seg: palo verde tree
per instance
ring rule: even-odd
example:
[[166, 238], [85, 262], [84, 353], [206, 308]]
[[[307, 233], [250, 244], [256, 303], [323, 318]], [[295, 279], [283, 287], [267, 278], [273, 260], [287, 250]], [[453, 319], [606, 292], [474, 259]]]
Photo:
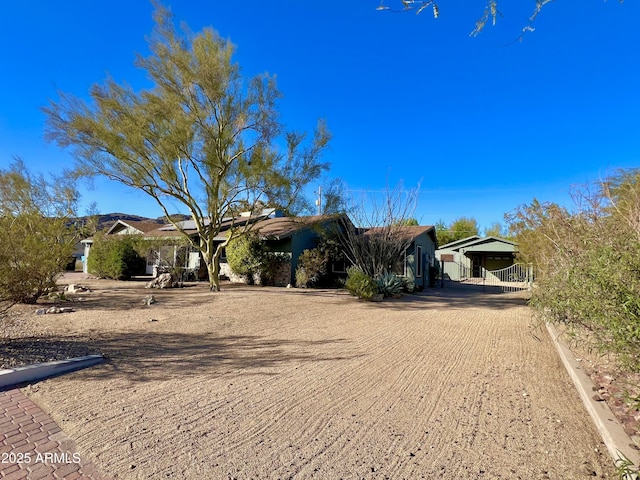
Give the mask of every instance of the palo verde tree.
[[[280, 97], [274, 78], [262, 74], [245, 81], [238, 65], [232, 61], [233, 45], [208, 28], [197, 34], [175, 29], [171, 12], [159, 5], [153, 16], [156, 23], [149, 41], [150, 57], [138, 56], [134, 64], [145, 71], [153, 85], [150, 89], [137, 92], [110, 79], [90, 88], [91, 104], [65, 94], [45, 108], [48, 138], [73, 151], [80, 175], [100, 175], [146, 193], [158, 203], [167, 218], [202, 255], [208, 270], [211, 291], [219, 290], [219, 257], [229, 240], [244, 233], [251, 224], [249, 220], [228, 230], [225, 243], [217, 243], [213, 240], [221, 231], [223, 220], [235, 217], [239, 211], [255, 211], [256, 205], [268, 205], [289, 210], [299, 201], [303, 187], [321, 175], [329, 166], [319, 160], [331, 137], [323, 122], [319, 123], [310, 142], [306, 142], [305, 134], [285, 131], [279, 120], [277, 102]], [[188, 210], [198, 235], [193, 239], [168, 214], [176, 203]], [[276, 148], [276, 140], [280, 138], [286, 147]]]
[[6, 304], [19, 303], [35, 303], [47, 290], [55, 285], [55, 280], [69, 262], [71, 258], [78, 231], [73, 222], [78, 195], [73, 183], [69, 178], [47, 178], [29, 172], [21, 160], [17, 160], [6, 169], [0, 169], [0, 303]]
[[[426, 10], [431, 12], [434, 18], [438, 18], [440, 14], [439, 1], [433, 0], [388, 0], [385, 4], [385, 0], [380, 0], [377, 10], [396, 12], [407, 12], [412, 11], [419, 14]], [[495, 25], [498, 18], [503, 16], [497, 6], [504, 3], [503, 0], [486, 0], [484, 11], [475, 23], [475, 27], [469, 35], [476, 36], [481, 33], [487, 24]], [[521, 30], [520, 40], [528, 32], [532, 32], [534, 29], [533, 25], [536, 19], [546, 5], [554, 0], [535, 0], [531, 15], [529, 16], [528, 20]], [[390, 6], [387, 3], [396, 5], [399, 7]], [[621, 4], [625, 0], [619, 0]]]

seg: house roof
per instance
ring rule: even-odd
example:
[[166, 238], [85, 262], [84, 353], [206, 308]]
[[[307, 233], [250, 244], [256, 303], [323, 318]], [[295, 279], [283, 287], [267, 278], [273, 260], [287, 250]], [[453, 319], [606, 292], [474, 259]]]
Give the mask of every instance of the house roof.
[[[402, 236], [404, 240], [412, 240], [419, 236], [423, 234], [429, 234], [435, 242], [435, 226], [396, 226], [398, 227], [393, 227], [395, 232], [399, 232]], [[376, 233], [381, 232], [389, 227], [374, 227], [370, 228], [363, 232], [364, 235], [371, 235]]]
[[487, 237], [472, 236], [457, 241], [451, 242], [439, 248], [439, 250], [461, 251], [468, 252], [517, 252], [518, 248], [517, 243], [506, 239], [491, 236]]
[[[265, 237], [278, 240], [290, 237], [297, 231], [341, 217], [336, 215], [329, 215], [298, 217], [285, 217], [265, 218], [265, 214], [255, 217], [239, 216], [241, 217], [223, 219], [219, 233], [213, 240], [224, 241], [227, 237], [227, 230], [234, 226], [245, 226], [248, 222], [255, 221], [253, 229]], [[172, 224], [159, 224], [151, 221], [147, 222], [141, 221], [136, 222], [132, 221], [124, 222], [118, 219], [119, 227], [111, 227], [106, 234], [114, 234], [127, 228], [133, 228], [148, 238], [180, 238], [184, 235]], [[178, 222], [178, 226], [182, 228], [187, 234], [193, 235], [197, 234], [195, 223], [191, 220]], [[92, 241], [87, 239], [83, 242]]]
[[262, 236], [278, 240], [290, 237], [296, 232], [302, 229], [311, 227], [334, 220], [338, 220], [341, 217], [337, 215], [321, 215], [317, 216], [293, 217], [283, 217], [271, 218], [258, 222], [254, 227]]
[[132, 229], [136, 231], [141, 234], [150, 232], [158, 228], [162, 224], [156, 221], [150, 220], [141, 220], [143, 221], [128, 220], [126, 221], [119, 219], [107, 230], [106, 234], [116, 234], [120, 231], [127, 229]]
[[451, 250], [455, 249], [460, 246], [474, 241], [480, 239], [481, 237], [477, 235], [472, 235], [474, 236], [471, 236], [456, 240], [452, 242], [450, 242], [439, 247], [439, 249], [446, 249]]

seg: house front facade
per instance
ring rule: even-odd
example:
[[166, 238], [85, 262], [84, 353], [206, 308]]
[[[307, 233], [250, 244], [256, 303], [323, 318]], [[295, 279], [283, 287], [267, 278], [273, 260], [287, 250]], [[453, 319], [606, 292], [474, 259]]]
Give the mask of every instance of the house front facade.
[[492, 272], [502, 270], [514, 265], [518, 247], [516, 243], [506, 239], [495, 237], [482, 237], [476, 235], [451, 242], [440, 247], [436, 252], [436, 257], [440, 264], [444, 278], [448, 280], [459, 281], [470, 278], [484, 278]]

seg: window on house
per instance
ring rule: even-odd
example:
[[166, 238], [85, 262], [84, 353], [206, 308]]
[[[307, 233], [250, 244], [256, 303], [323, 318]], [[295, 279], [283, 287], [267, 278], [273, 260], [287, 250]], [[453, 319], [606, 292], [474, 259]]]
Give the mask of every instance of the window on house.
[[416, 251], [416, 278], [421, 278], [423, 274], [422, 272], [423, 268], [422, 248], [421, 246], [417, 246]]
[[393, 273], [400, 276], [406, 276], [406, 271], [407, 255], [406, 251], [405, 251], [401, 258], [397, 261], [393, 267]]
[[346, 267], [347, 269], [346, 263], [343, 259], [339, 261], [334, 261], [332, 262], [331, 271], [334, 273], [346, 273]]

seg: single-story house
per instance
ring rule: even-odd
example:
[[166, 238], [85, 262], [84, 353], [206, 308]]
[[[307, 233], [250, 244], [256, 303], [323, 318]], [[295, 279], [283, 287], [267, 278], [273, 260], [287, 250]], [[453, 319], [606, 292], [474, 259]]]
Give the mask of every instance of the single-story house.
[[[284, 262], [274, 281], [277, 286], [295, 285], [295, 274], [300, 256], [305, 249], [311, 249], [317, 246], [324, 233], [335, 233], [337, 229], [354, 228], [347, 215], [332, 215], [285, 217], [278, 210], [268, 209], [257, 215], [242, 214], [238, 217], [226, 219], [222, 222], [219, 233], [214, 241], [220, 243], [226, 241], [228, 230], [233, 227], [244, 226], [252, 222], [251, 229], [259, 234], [269, 250], [282, 254], [289, 260]], [[107, 230], [106, 235], [139, 235], [146, 240], [157, 240], [157, 245], [152, 247], [147, 257], [146, 274], [155, 276], [161, 269], [179, 267], [186, 274], [185, 278], [206, 279], [207, 273], [199, 251], [186, 243], [183, 235], [175, 225], [159, 223], [155, 221], [132, 221], [118, 220]], [[407, 249], [394, 267], [394, 273], [404, 277], [419, 289], [432, 285], [435, 278], [435, 265], [437, 241], [435, 228], [431, 226], [398, 226]], [[234, 274], [228, 264], [224, 250], [220, 260], [220, 275], [240, 282], [244, 278]], [[346, 276], [346, 261], [332, 259], [329, 272], [333, 277]], [[191, 220], [185, 220], [178, 224], [181, 229], [191, 235], [197, 235], [195, 223]], [[84, 267], [85, 273], [93, 239], [82, 240], [85, 250]], [[376, 229], [365, 231], [354, 229], [362, 234], [372, 234]]]
[[[295, 275], [300, 255], [307, 249], [313, 249], [318, 245], [323, 233], [332, 231], [339, 227], [346, 217], [339, 215], [319, 215], [317, 216], [309, 216], [291, 217], [277, 216], [258, 221], [252, 228], [260, 237], [270, 251], [276, 252], [284, 255], [288, 260], [283, 265], [273, 282], [277, 286], [295, 285]], [[226, 256], [222, 256], [220, 266], [221, 274], [225, 275], [235, 281], [241, 279], [236, 275], [234, 275], [226, 261]], [[331, 272], [336, 273], [336, 269]]]
[[437, 259], [441, 264], [442, 272], [446, 279], [457, 281], [469, 278], [483, 278], [490, 272], [504, 269], [514, 265], [518, 247], [515, 242], [500, 237], [482, 237], [476, 235], [451, 242], [438, 248], [435, 254]]
[[[268, 209], [257, 215], [242, 214], [238, 217], [223, 220], [219, 234], [214, 238], [214, 242], [223, 243], [226, 239], [229, 228], [245, 226], [248, 222], [253, 223], [252, 230], [257, 232], [267, 244], [271, 251], [284, 254], [290, 260], [284, 264], [275, 281], [276, 286], [295, 285], [295, 273], [299, 257], [305, 249], [311, 249], [317, 245], [323, 231], [340, 222], [341, 216], [332, 215], [300, 217], [284, 217], [281, 212], [274, 209]], [[172, 224], [160, 224], [156, 222], [117, 220], [115, 224], [107, 231], [105, 235], [140, 235], [147, 240], [156, 240], [160, 243], [147, 257], [146, 274], [155, 276], [160, 268], [167, 267], [180, 267], [190, 276], [200, 279], [206, 278], [206, 272], [199, 252], [185, 243], [183, 234]], [[220, 260], [220, 274], [236, 281], [243, 279], [230, 270], [224, 251]], [[181, 229], [191, 235], [197, 235], [196, 227], [193, 220], [186, 220], [178, 223]], [[84, 268], [86, 273], [87, 265], [86, 260], [89, 256], [93, 238], [82, 240], [85, 250]]]

